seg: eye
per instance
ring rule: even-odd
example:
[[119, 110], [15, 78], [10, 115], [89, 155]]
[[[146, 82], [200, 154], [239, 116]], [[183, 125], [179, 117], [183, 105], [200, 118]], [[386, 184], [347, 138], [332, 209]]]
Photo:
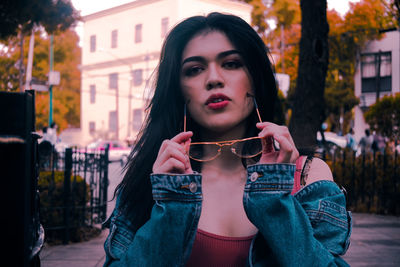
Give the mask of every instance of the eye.
[[239, 60], [228, 60], [223, 63], [223, 67], [226, 69], [231, 70], [239, 69], [239, 68], [243, 67], [243, 63]]
[[191, 77], [196, 75], [200, 73], [204, 70], [204, 68], [200, 66], [190, 66], [192, 67], [185, 68], [183, 72], [184, 76]]

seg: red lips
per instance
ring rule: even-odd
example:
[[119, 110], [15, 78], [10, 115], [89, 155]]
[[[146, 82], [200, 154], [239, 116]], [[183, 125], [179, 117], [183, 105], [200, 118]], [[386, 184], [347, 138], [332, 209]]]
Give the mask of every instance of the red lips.
[[223, 94], [214, 94], [210, 96], [205, 103], [209, 108], [214, 110], [221, 109], [225, 107], [229, 104], [230, 98]]

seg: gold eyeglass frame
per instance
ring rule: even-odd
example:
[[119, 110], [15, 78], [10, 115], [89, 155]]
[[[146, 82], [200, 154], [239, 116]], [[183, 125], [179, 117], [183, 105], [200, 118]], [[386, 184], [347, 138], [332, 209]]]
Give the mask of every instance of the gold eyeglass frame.
[[[217, 153], [215, 156], [209, 159], [204, 160], [196, 159], [188, 155], [191, 159], [196, 161], [203, 162], [211, 161], [218, 157], [221, 153], [223, 147], [227, 146], [231, 146], [239, 142], [257, 139], [262, 139], [259, 137], [250, 137], [248, 138], [240, 139], [224, 141], [214, 142], [195, 142], [190, 144], [190, 146], [193, 145], [199, 145], [203, 144], [205, 145], [210, 144], [219, 146]], [[249, 93], [247, 93], [247, 97], [252, 97], [256, 111], [259, 121], [260, 122], [262, 122], [257, 103], [256, 102], [255, 97]], [[261, 151], [255, 155], [247, 156], [242, 156], [237, 154], [235, 150], [235, 148], [231, 147], [230, 149], [232, 153], [239, 157], [244, 158], [252, 158], [257, 156], [263, 152]], [[185, 102], [184, 107], [184, 127], [183, 131], [186, 132], [187, 120], [187, 102]]]

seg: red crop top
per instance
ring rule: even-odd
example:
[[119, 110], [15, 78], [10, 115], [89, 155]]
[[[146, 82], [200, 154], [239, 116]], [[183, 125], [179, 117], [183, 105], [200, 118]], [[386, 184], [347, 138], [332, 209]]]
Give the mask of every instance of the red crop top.
[[253, 236], [245, 237], [229, 237], [221, 236], [206, 232], [198, 229], [192, 249], [192, 253], [186, 266], [191, 267], [205, 267], [203, 266], [212, 267], [240, 267], [245, 266]]
[[[191, 255], [187, 263], [186, 267], [201, 267], [205, 266], [212, 267], [241, 267], [246, 266], [246, 260], [247, 260], [251, 243], [254, 236], [244, 237], [226, 237], [206, 232], [198, 228], [193, 246]], [[302, 172], [302, 157], [300, 157], [296, 162], [296, 171], [294, 177], [294, 186], [291, 193], [292, 195], [301, 189], [301, 176], [307, 174]]]

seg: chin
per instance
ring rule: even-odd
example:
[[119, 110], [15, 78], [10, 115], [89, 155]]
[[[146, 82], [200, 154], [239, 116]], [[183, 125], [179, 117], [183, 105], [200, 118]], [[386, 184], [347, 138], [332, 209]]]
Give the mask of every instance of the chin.
[[202, 126], [206, 129], [207, 129], [212, 132], [223, 135], [236, 132], [239, 128], [244, 128], [245, 123], [245, 119], [241, 122], [229, 122], [225, 120], [219, 120], [214, 122], [210, 121], [205, 125]]

